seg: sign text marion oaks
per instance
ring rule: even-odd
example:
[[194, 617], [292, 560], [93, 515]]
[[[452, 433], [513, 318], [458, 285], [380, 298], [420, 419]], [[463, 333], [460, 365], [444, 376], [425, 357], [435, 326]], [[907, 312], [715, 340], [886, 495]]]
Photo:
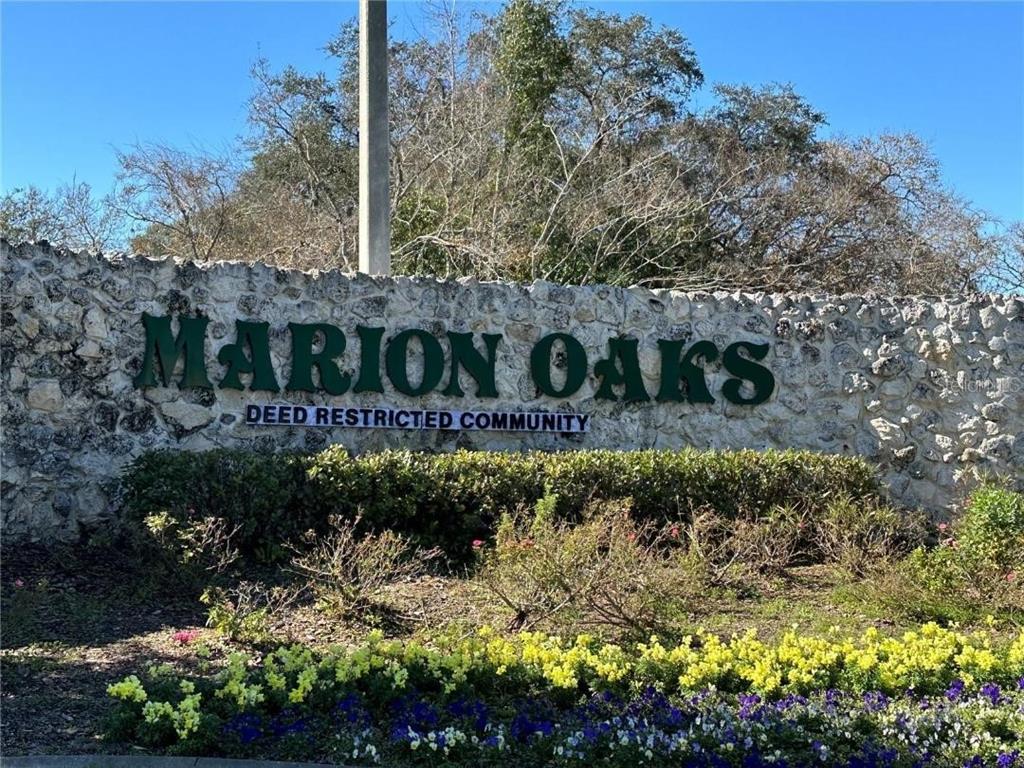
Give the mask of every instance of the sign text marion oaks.
[[[339, 327], [324, 323], [289, 323], [290, 365], [285, 386], [286, 390], [341, 395], [348, 393], [384, 393], [384, 375], [395, 391], [414, 398], [438, 391], [448, 397], [465, 397], [463, 373], [474, 383], [473, 397], [497, 399], [496, 356], [502, 334], [446, 332], [446, 345], [427, 330], [412, 328], [400, 331], [385, 342], [385, 327], [355, 326], [359, 342], [358, 361], [345, 360], [347, 337]], [[704, 366], [719, 360], [729, 376], [721, 385], [721, 395], [731, 403], [754, 406], [768, 399], [776, 386], [773, 374], [760, 362], [768, 354], [769, 344], [738, 340], [722, 349], [708, 339], [688, 344], [684, 340], [658, 339], [660, 361], [660, 380], [654, 398], [659, 402], [714, 403], [715, 399], [707, 384]], [[208, 317], [178, 315], [176, 333], [170, 316], [142, 314], [146, 343], [140, 369], [133, 383], [138, 387], [169, 386], [178, 361], [183, 362], [179, 387], [212, 388], [206, 351]], [[218, 388], [243, 390], [243, 374], [251, 391], [277, 392], [282, 389], [271, 359], [269, 323], [237, 319], [234, 342], [220, 347], [215, 358], [224, 367]], [[591, 370], [587, 349], [569, 333], [551, 333], [535, 342], [526, 365], [539, 394], [554, 398], [569, 398], [581, 388]], [[599, 400], [643, 402], [653, 399], [643, 382], [636, 338], [609, 337], [606, 350], [593, 365], [593, 375], [600, 381], [593, 397]], [[319, 427], [315, 408], [304, 423]], [[418, 377], [410, 375], [411, 369], [423, 371]], [[421, 364], [409, 366], [412, 358], [418, 358]], [[341, 366], [355, 362], [351, 372]], [[341, 426], [382, 426], [361, 423]]]

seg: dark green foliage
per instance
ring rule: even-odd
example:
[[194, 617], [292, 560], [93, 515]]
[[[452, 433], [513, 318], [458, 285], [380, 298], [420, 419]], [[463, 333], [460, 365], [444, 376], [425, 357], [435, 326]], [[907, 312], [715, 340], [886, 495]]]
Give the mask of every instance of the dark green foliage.
[[826, 122], [824, 114], [817, 112], [789, 86], [774, 85], [761, 87], [719, 85], [714, 88], [721, 102], [711, 110], [718, 126], [729, 133], [748, 151], [771, 150], [781, 149], [797, 161], [805, 161], [820, 151], [821, 147], [815, 136], [817, 129]]
[[452, 560], [463, 561], [471, 555], [471, 541], [492, 535], [502, 511], [531, 507], [548, 493], [557, 497], [555, 515], [574, 522], [590, 501], [632, 497], [637, 518], [654, 522], [686, 520], [696, 508], [711, 508], [726, 518], [763, 516], [779, 505], [797, 505], [814, 515], [835, 498], [865, 499], [877, 495], [875, 473], [860, 459], [807, 452], [589, 451], [507, 453], [465, 452], [437, 454], [391, 451], [352, 457], [342, 448], [334, 447], [314, 455], [252, 453], [222, 450], [200, 453], [151, 452], [131, 464], [124, 478], [127, 519], [141, 522], [156, 516], [183, 529], [195, 520], [222, 519], [243, 559], [280, 560], [286, 543], [297, 543], [303, 532], [324, 530], [330, 517], [356, 520], [368, 530], [392, 529], [410, 537], [419, 546], [440, 546]]
[[566, 41], [558, 33], [558, 8], [554, 3], [531, 0], [513, 0], [504, 7], [497, 20], [498, 47], [494, 63], [513, 105], [507, 130], [510, 140], [521, 142], [524, 137], [535, 141], [543, 136], [543, 124], [544, 114], [572, 61]]
[[[303, 505], [303, 491], [306, 486], [306, 457], [294, 454], [268, 454], [223, 449], [197, 453], [162, 450], [144, 454], [130, 465], [123, 477], [123, 504], [129, 520], [140, 524], [152, 516], [166, 515], [179, 531], [211, 518], [223, 520], [231, 537], [231, 544], [245, 557], [264, 562], [280, 560], [284, 553], [282, 546], [288, 537], [313, 526], [318, 517], [313, 509]], [[186, 559], [201, 553], [183, 553]]]

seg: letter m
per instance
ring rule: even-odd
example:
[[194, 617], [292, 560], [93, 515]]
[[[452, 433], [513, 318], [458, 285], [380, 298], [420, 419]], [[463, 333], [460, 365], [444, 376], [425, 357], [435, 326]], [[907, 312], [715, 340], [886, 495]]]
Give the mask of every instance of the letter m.
[[163, 386], [168, 386], [178, 360], [184, 356], [183, 372], [178, 386], [185, 387], [213, 388], [206, 371], [205, 348], [205, 335], [209, 319], [205, 317], [179, 317], [179, 332], [176, 337], [172, 335], [170, 316], [158, 317], [143, 313], [142, 318], [145, 331], [145, 351], [140, 372], [133, 380], [135, 387], [149, 387], [158, 385], [155, 368], [158, 363]]

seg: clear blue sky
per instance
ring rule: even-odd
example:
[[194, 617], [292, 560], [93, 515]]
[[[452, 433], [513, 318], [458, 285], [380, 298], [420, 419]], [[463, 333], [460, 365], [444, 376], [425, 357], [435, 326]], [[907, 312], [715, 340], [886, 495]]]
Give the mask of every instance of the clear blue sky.
[[[262, 52], [276, 67], [289, 63], [310, 71], [330, 66], [321, 48], [342, 22], [356, 14], [356, 2], [110, 3], [4, 2], [0, 6], [2, 33], [2, 189], [34, 184], [49, 189], [74, 176], [102, 192], [109, 188], [116, 170], [113, 148], [144, 140], [219, 148], [245, 132], [250, 63]], [[661, 2], [597, 2], [607, 12], [646, 14], [660, 23], [679, 28], [692, 42], [709, 83], [789, 82], [817, 108], [827, 113], [831, 131], [852, 135], [911, 130], [928, 141], [943, 164], [946, 180], [962, 195], [1004, 219], [1024, 218], [1024, 3], [978, 3], [687, 3]], [[391, 1], [393, 34], [406, 36], [421, 14], [421, 3]]]

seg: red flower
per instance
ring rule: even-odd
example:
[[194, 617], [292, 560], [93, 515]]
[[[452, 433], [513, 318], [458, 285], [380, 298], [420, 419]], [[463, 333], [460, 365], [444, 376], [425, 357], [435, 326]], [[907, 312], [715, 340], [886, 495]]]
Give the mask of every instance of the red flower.
[[200, 634], [199, 630], [191, 629], [193, 630], [183, 630], [176, 632], [172, 635], [172, 639], [182, 645], [185, 645], [190, 643], [198, 638]]

